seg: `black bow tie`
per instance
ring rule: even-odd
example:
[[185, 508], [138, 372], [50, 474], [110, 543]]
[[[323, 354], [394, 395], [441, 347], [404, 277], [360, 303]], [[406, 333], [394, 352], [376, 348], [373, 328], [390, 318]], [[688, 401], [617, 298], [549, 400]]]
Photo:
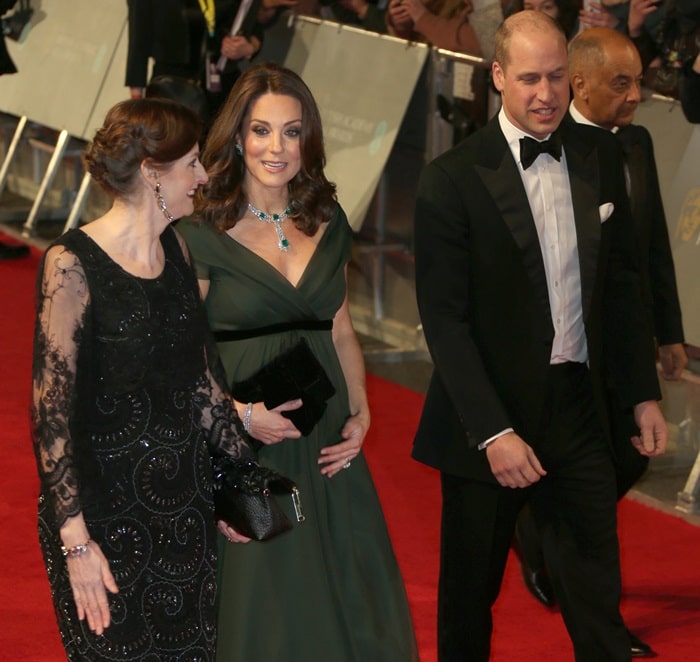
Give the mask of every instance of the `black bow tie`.
[[520, 159], [523, 169], [529, 168], [534, 162], [539, 154], [548, 153], [559, 162], [561, 155], [561, 140], [558, 134], [552, 134], [549, 139], [542, 141], [538, 141], [527, 136], [520, 139]]

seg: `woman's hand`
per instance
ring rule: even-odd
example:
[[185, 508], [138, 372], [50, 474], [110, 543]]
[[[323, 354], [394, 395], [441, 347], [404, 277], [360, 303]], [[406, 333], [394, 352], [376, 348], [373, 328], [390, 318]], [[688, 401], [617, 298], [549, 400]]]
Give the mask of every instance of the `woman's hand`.
[[609, 11], [599, 2], [590, 2], [590, 9], [584, 9], [579, 12], [579, 20], [586, 28], [599, 27], [608, 27], [614, 30], [620, 21], [616, 16]]
[[256, 51], [254, 44], [241, 34], [234, 36], [227, 36], [223, 38], [221, 46], [221, 54], [230, 60], [239, 60], [252, 57]]
[[282, 412], [298, 409], [303, 404], [301, 399], [296, 399], [284, 403], [271, 410], [267, 409], [263, 402], [254, 403], [250, 418], [250, 436], [267, 445], [274, 444], [290, 438], [295, 439], [301, 437], [301, 433], [288, 418], [282, 415]]
[[245, 536], [239, 533], [225, 522], [222, 520], [218, 520], [217, 525], [219, 532], [223, 535], [232, 543], [249, 543], [252, 539]]
[[368, 10], [369, 4], [366, 0], [339, 0], [341, 5], [343, 5], [347, 9], [353, 12], [357, 15], [360, 20], [364, 19], [366, 15]]
[[661, 0], [631, 0], [630, 3], [628, 18], [628, 35], [633, 38], [641, 36], [644, 31], [644, 23], [647, 16], [657, 10]]
[[110, 613], [106, 590], [114, 594], [119, 592], [116, 582], [109, 568], [109, 564], [97, 543], [90, 541], [86, 551], [78, 556], [67, 556], [66, 561], [70, 582], [79, 619], [84, 621], [87, 617], [88, 626], [97, 636], [102, 635], [104, 631], [110, 624]]
[[428, 10], [420, 0], [392, 0], [389, 6], [389, 11], [398, 18], [411, 21], [415, 24], [423, 15]]
[[390, 34], [401, 38], [408, 39], [412, 34], [414, 26], [413, 20], [403, 5], [403, 0], [391, 0], [387, 8], [386, 19]]
[[342, 442], [321, 449], [318, 463], [323, 466], [320, 473], [330, 478], [343, 469], [349, 469], [352, 460], [360, 453], [364, 439], [369, 428], [369, 416], [361, 413], [349, 417], [346, 421], [341, 432]]

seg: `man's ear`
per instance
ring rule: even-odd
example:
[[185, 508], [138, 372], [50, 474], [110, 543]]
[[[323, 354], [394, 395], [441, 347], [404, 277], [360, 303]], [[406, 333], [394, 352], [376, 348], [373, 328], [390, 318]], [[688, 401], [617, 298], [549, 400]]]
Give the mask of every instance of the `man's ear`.
[[492, 64], [492, 78], [494, 86], [498, 92], [503, 92], [504, 86], [504, 81], [505, 73], [499, 62], [495, 61]]
[[570, 78], [570, 82], [571, 86], [574, 96], [580, 98], [584, 100], [588, 100], [588, 89], [584, 77], [578, 73], [573, 73]]

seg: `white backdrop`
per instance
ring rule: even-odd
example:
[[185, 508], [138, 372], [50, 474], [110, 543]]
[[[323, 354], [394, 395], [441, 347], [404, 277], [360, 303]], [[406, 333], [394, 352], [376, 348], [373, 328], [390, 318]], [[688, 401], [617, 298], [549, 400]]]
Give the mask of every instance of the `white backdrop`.
[[36, 12], [26, 36], [20, 44], [6, 38], [8, 49], [19, 73], [0, 76], [0, 111], [19, 116], [26, 116], [30, 120], [57, 130], [65, 130], [74, 137], [90, 139], [102, 122], [106, 110], [118, 101], [128, 96], [124, 83], [127, 39], [126, 30], [127, 6], [125, 0], [42, 0], [34, 6], [40, 6], [42, 18], [36, 22], [40, 12]]
[[[428, 53], [426, 45], [409, 45], [393, 38], [328, 22], [298, 17], [294, 21], [280, 20], [266, 36], [266, 45], [257, 60], [270, 59], [281, 62], [301, 75], [314, 93], [323, 117], [329, 178], [337, 183], [339, 198], [354, 229], [359, 231], [396, 137], [417, 79]], [[26, 39], [21, 44], [8, 40], [10, 53], [18, 68], [18, 74], [0, 76], [0, 111], [19, 116], [89, 141], [113, 104], [129, 96], [124, 83], [127, 46], [127, 9], [124, 0], [42, 0], [41, 9], [45, 17], [29, 29]]]

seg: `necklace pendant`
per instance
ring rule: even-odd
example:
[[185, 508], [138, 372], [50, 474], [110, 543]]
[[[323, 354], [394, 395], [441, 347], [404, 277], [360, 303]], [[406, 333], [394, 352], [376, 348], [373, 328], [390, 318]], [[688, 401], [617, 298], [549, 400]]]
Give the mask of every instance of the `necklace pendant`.
[[275, 220], [274, 225], [278, 239], [278, 246], [279, 250], [283, 252], [287, 252], [290, 244], [284, 233], [279, 220]]
[[282, 213], [278, 214], [275, 213], [270, 215], [255, 207], [248, 201], [248, 208], [253, 215], [260, 220], [267, 223], [272, 223], [276, 232], [278, 241], [277, 244], [279, 250], [283, 252], [287, 252], [290, 246], [290, 243], [286, 237], [282, 228], [281, 223], [286, 220], [291, 210], [288, 206]]

